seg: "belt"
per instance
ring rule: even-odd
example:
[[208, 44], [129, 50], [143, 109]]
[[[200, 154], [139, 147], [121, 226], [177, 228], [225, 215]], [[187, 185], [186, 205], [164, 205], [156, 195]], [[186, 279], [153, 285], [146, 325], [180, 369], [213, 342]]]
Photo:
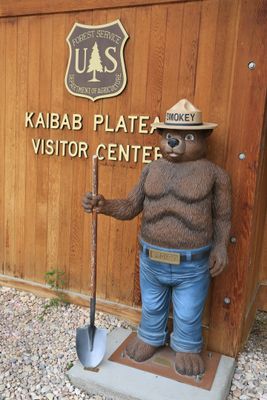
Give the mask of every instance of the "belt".
[[202, 252], [198, 253], [193, 253], [188, 256], [189, 255], [178, 253], [180, 252], [172, 252], [159, 250], [147, 247], [145, 249], [141, 243], [140, 245], [140, 250], [147, 256], [155, 261], [168, 263], [173, 264], [179, 264], [184, 261], [197, 261], [209, 256], [210, 250], [206, 250]]

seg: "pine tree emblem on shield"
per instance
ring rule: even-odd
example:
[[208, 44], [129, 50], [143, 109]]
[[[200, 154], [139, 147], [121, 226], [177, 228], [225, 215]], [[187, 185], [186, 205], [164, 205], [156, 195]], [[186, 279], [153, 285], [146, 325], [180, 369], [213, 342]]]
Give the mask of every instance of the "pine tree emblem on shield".
[[85, 97], [94, 101], [101, 98], [111, 97], [116, 96], [124, 90], [127, 82], [127, 78], [123, 54], [124, 46], [128, 38], [128, 35], [120, 21], [120, 19], [108, 24], [94, 26], [75, 23], [66, 39], [70, 50], [70, 54], [65, 79], [65, 84], [68, 91], [75, 96]]

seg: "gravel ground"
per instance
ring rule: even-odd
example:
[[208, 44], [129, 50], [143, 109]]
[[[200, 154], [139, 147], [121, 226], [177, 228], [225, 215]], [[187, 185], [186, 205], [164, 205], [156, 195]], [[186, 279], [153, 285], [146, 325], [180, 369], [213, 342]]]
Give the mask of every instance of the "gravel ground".
[[248, 341], [243, 351], [239, 354], [236, 368], [232, 383], [231, 391], [228, 397], [228, 400], [233, 400], [237, 399], [244, 400], [252, 400], [254, 399], [267, 400], [267, 312], [257, 312], [256, 319]]
[[[90, 399], [101, 400], [106, 398], [94, 394], [88, 395], [71, 385], [65, 374], [76, 359], [75, 344], [75, 332], [77, 327], [85, 324], [88, 320], [88, 309], [72, 305], [47, 308], [47, 312], [43, 315], [44, 307], [50, 301], [25, 292], [0, 286], [0, 400], [14, 399], [19, 400], [69, 400]], [[246, 347], [238, 358], [238, 363], [232, 383], [231, 392], [227, 400], [251, 400], [256, 399], [267, 400], [267, 313], [257, 313], [257, 318], [252, 332]], [[106, 327], [110, 331], [118, 326], [129, 327], [127, 323], [107, 314], [97, 312], [96, 319], [96, 327]]]

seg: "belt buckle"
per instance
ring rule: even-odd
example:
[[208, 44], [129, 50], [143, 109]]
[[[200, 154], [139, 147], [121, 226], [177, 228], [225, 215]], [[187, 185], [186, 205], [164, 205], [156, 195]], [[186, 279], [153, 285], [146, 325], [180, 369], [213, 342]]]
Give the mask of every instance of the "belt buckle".
[[163, 251], [158, 250], [149, 248], [149, 257], [152, 261], [168, 263], [168, 264], [179, 265], [180, 263], [180, 253], [178, 253]]

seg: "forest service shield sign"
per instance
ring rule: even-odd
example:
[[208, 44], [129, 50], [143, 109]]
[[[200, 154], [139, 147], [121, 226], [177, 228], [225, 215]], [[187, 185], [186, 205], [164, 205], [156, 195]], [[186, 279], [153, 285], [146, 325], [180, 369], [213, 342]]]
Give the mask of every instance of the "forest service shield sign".
[[85, 97], [94, 101], [101, 98], [111, 97], [116, 96], [122, 92], [126, 85], [127, 79], [123, 55], [124, 46], [128, 38], [128, 35], [121, 23], [119, 19], [115, 21], [107, 24], [94, 26], [75, 23], [66, 40], [69, 46], [70, 54], [65, 79], [65, 83], [66, 87], [70, 93], [76, 96]]

